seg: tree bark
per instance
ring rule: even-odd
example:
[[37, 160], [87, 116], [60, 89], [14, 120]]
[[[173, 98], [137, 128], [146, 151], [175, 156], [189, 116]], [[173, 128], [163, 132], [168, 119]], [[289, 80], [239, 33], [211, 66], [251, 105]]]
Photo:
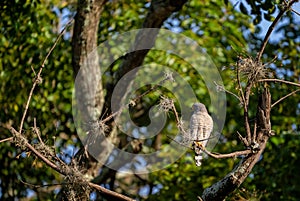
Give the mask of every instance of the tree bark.
[[271, 134], [270, 112], [271, 110], [271, 96], [268, 88], [265, 88], [259, 99], [257, 109], [256, 119], [257, 123], [257, 134], [256, 141], [259, 145], [256, 149], [252, 149], [253, 152], [241, 160], [241, 162], [228, 174], [222, 179], [206, 189], [204, 191], [200, 199], [198, 200], [209, 201], [213, 200], [215, 201], [222, 200], [241, 185], [250, 173], [262, 154], [265, 148], [267, 142]]
[[[102, 94], [103, 90], [101, 83], [101, 73], [98, 64], [98, 55], [94, 50], [97, 46], [97, 34], [101, 11], [106, 0], [86, 1], [88, 0], [79, 0], [77, 13], [75, 17], [75, 24], [72, 44], [73, 50], [73, 56], [72, 61], [75, 74], [79, 80], [75, 85], [76, 93], [76, 102], [85, 103], [76, 105], [75, 106], [79, 112], [80, 119], [77, 120], [88, 125], [92, 122], [97, 121], [98, 114], [102, 112], [102, 118], [111, 114], [110, 102], [111, 96], [114, 88], [119, 79], [129, 71], [141, 65], [149, 50], [153, 47], [158, 31], [154, 29], [152, 30], [141, 30], [136, 37], [133, 48], [133, 52], [127, 55], [119, 67], [114, 76], [113, 83], [106, 83], [107, 89], [107, 93], [104, 103]], [[142, 28], [160, 28], [165, 20], [174, 12], [180, 10], [187, 0], [171, 1], [153, 0]], [[95, 177], [101, 164], [97, 165], [97, 161], [91, 157], [83, 146], [76, 155], [76, 159], [80, 167], [84, 167], [84, 173], [87, 177], [91, 178]], [[111, 120], [108, 124], [110, 128], [106, 134], [109, 138], [114, 138], [115, 128]], [[134, 50], [144, 45], [142, 41], [147, 41], [147, 50], [135, 51]], [[91, 127], [85, 127], [81, 124], [83, 128], [83, 132], [89, 131]], [[99, 156], [103, 158], [108, 157], [109, 153], [98, 153], [106, 156]], [[94, 90], [98, 92], [93, 96]], [[93, 59], [88, 59], [92, 56]], [[105, 107], [103, 111], [101, 109]]]
[[[93, 51], [97, 48], [97, 34], [100, 17], [103, 7], [107, 0], [78, 0], [77, 11], [75, 18], [75, 22], [72, 40], [72, 64], [76, 80], [75, 87], [76, 99], [74, 104], [77, 114], [74, 114], [79, 118], [74, 120], [84, 124], [94, 120], [97, 115], [97, 112], [100, 113], [103, 105], [103, 99], [101, 77], [97, 51]], [[63, 187], [61, 194], [57, 198], [61, 200], [89, 200], [89, 190], [83, 191], [71, 189], [72, 188]], [[90, 168], [95, 166], [96, 162], [93, 158], [88, 156], [82, 152], [78, 152], [82, 154], [76, 154], [76, 159], [79, 167], [86, 170], [85, 174], [90, 175], [94, 175], [94, 172], [88, 172], [96, 170], [94, 168]], [[77, 130], [77, 133], [85, 131]], [[87, 127], [83, 130], [89, 129]]]

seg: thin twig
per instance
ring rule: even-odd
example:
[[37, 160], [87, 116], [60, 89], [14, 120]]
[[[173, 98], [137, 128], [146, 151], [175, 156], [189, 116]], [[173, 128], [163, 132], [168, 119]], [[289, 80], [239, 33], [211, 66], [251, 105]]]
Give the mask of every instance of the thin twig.
[[[239, 63], [237, 62], [236, 74], [238, 85], [239, 90], [242, 98], [242, 102], [244, 106], [245, 104], [245, 99], [243, 89], [241, 85], [239, 73]], [[240, 59], [239, 57], [238, 59]]]
[[244, 105], [244, 119], [246, 132], [247, 136], [247, 140], [250, 145], [251, 143], [251, 131], [249, 121], [249, 116], [248, 109], [250, 97], [251, 90], [253, 83], [250, 81], [249, 80], [246, 88], [245, 91], [245, 101], [243, 107]]
[[290, 10], [295, 13], [299, 16], [300, 16], [300, 13], [293, 9]]
[[104, 194], [111, 195], [115, 197], [116, 198], [117, 198], [128, 201], [134, 201], [134, 199], [128, 197], [123, 195], [107, 189], [103, 187], [98, 185], [91, 182], [88, 182], [88, 185], [93, 188]]
[[295, 86], [300, 87], [300, 84], [284, 80], [278, 79], [262, 79], [257, 81], [258, 82], [279, 82]]
[[138, 100], [139, 100], [143, 97], [151, 92], [155, 91], [156, 89], [168, 80], [172, 80], [172, 77], [168, 76], [166, 77], [158, 83], [153, 86], [148, 90], [147, 90], [143, 93], [135, 98], [130, 100], [129, 104], [127, 104], [119, 108], [119, 110], [113, 113], [104, 119], [100, 121], [103, 123], [104, 123], [108, 121], [114, 117], [120, 114], [122, 111], [124, 109], [131, 105], [133, 105], [134, 106]]
[[248, 141], [237, 131], [238, 137], [243, 143], [247, 148], [249, 145]]
[[210, 156], [217, 159], [226, 158], [231, 158], [243, 155], [247, 155], [252, 153], [253, 152], [249, 149], [241, 151], [238, 151], [226, 154], [222, 154], [209, 152], [209, 151], [205, 149], [206, 148], [202, 146], [201, 149], [204, 152]]
[[37, 136], [40, 142], [40, 143], [44, 144], [40, 136], [40, 133], [36, 125], [36, 118], [34, 118], [34, 128], [33, 128], [35, 132], [35, 133]]
[[217, 90], [223, 91], [234, 96], [235, 97], [241, 102], [241, 98], [237, 95], [230, 91], [224, 88], [226, 87], [219, 85], [214, 81], [215, 86], [216, 84]]
[[34, 82], [33, 83], [32, 87], [30, 91], [29, 96], [26, 103], [25, 110], [24, 110], [20, 125], [19, 129], [19, 133], [23, 132], [22, 131], [23, 126], [25, 119], [29, 106], [33, 93], [34, 90], [39, 81], [42, 71], [48, 58], [56, 46], [58, 42], [66, 30], [68, 26], [69, 26], [73, 23], [73, 19], [71, 19], [63, 29], [58, 36], [55, 41], [53, 45], [43, 61], [38, 73], [37, 74]]
[[32, 65], [31, 68], [33, 72], [35, 77], [36, 77], [36, 73]]
[[162, 80], [157, 84], [156, 84], [153, 86], [151, 88], [140, 95], [133, 99], [131, 100], [135, 102], [139, 100], [143, 97], [151, 92], [156, 90], [157, 88], [163, 84], [168, 80], [170, 79], [170, 77], [166, 77]]
[[179, 117], [178, 113], [174, 104], [173, 102], [172, 107], [172, 109], [175, 115], [176, 120], [177, 124], [177, 126], [181, 132], [182, 132], [184, 136], [188, 136], [188, 134], [183, 127], [182, 122]]
[[179, 126], [180, 121], [181, 122], [179, 118], [179, 116], [176, 109], [174, 104], [172, 104], [172, 109], [175, 115], [176, 121]]
[[273, 107], [277, 104], [283, 100], [296, 93], [300, 91], [300, 89], [298, 89], [294, 91], [281, 98], [271, 105], [271, 109]]
[[[240, 62], [238, 61], [237, 60], [237, 65], [236, 63], [237, 69], [236, 67], [237, 71], [236, 74], [237, 78], [238, 86], [242, 99], [243, 106], [244, 110], [244, 118], [246, 133], [246, 140], [249, 141], [245, 144], [251, 144], [251, 131], [249, 123], [249, 119], [248, 110], [249, 101], [251, 90], [253, 84], [251, 80], [250, 82], [248, 79], [247, 85], [244, 94], [243, 89], [241, 85], [239, 73]], [[239, 60], [243, 58], [239, 57], [238, 58], [238, 59]]]
[[40, 188], [52, 186], [59, 186], [64, 185], [67, 183], [53, 184], [49, 184], [37, 185], [26, 182], [20, 179], [20, 182], [28, 186], [35, 188]]
[[8, 137], [10, 138], [7, 138], [0, 140], [0, 143], [8, 141], [12, 141], [13, 139], [13, 137]]
[[252, 142], [255, 142], [256, 141], [257, 131], [257, 120], [255, 117], [254, 124], [254, 128], [253, 133]]
[[300, 0], [291, 0], [290, 2], [286, 3], [286, 4], [283, 9], [281, 9], [279, 13], [276, 17], [275, 19], [270, 26], [266, 34], [263, 42], [261, 48], [258, 53], [256, 59], [258, 61], [260, 60], [265, 48], [272, 33], [275, 27], [279, 21], [283, 16], [286, 11], [290, 10], [291, 6], [296, 2]]

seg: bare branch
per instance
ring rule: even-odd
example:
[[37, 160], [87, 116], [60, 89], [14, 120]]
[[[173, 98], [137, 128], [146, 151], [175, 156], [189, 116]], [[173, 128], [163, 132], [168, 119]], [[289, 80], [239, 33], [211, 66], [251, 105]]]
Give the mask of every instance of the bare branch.
[[225, 177], [209, 187], [205, 189], [201, 196], [202, 201], [215, 200], [224, 200], [226, 196], [232, 192], [241, 185], [248, 176], [252, 170], [254, 166], [260, 158], [266, 146], [266, 144], [270, 136], [271, 135], [267, 134], [271, 132], [270, 113], [270, 106], [271, 96], [268, 89], [265, 87], [264, 93], [260, 96], [257, 109], [257, 143], [258, 147], [252, 147], [257, 150], [247, 150], [235, 153], [249, 154], [242, 159], [238, 165], [228, 174]]
[[295, 86], [300, 87], [300, 84], [298, 83], [296, 83], [284, 80], [278, 79], [262, 79], [257, 81], [258, 82], [279, 82]]
[[250, 145], [251, 142], [251, 131], [249, 121], [248, 107], [249, 103], [250, 96], [252, 85], [253, 85], [252, 82], [248, 82], [248, 84], [245, 91], [245, 102], [243, 106], [244, 106], [244, 120], [247, 137], [247, 140]]
[[40, 188], [52, 186], [60, 186], [63, 184], [49, 184], [37, 185], [26, 182], [20, 179], [20, 182], [23, 183], [23, 184], [28, 186], [32, 188]]
[[36, 118], [34, 118], [34, 125], [33, 129], [35, 134], [36, 134], [38, 138], [40, 143], [44, 144], [40, 136], [40, 132], [36, 125]]
[[292, 95], [300, 91], [300, 89], [298, 89], [294, 91], [281, 98], [271, 105], [271, 109], [273, 107], [280, 102]]
[[300, 16], [300, 13], [293, 9], [290, 10], [295, 13], [299, 16]]
[[247, 155], [252, 153], [252, 150], [249, 149], [241, 151], [238, 151], [226, 154], [222, 154], [209, 152], [209, 151], [205, 149], [206, 148], [202, 146], [201, 149], [204, 152], [210, 156], [217, 159], [226, 158], [231, 158], [243, 155]]
[[0, 140], [0, 143], [8, 141], [12, 141], [13, 139], [13, 137], [8, 137], [10, 138], [7, 138]]
[[292, 0], [289, 2], [285, 2], [285, 4], [278, 14], [277, 16], [270, 26], [266, 34], [260, 50], [259, 51], [256, 57], [257, 62], [258, 61], [260, 60], [265, 48], [272, 33], [275, 27], [279, 21], [283, 16], [286, 11], [290, 10], [292, 5], [299, 0]]
[[[236, 69], [236, 75], [238, 84], [238, 88], [240, 92], [242, 98], [242, 102], [244, 106], [245, 104], [245, 99], [243, 89], [241, 85], [239, 68], [239, 62], [236, 63], [237, 68]], [[240, 57], [237, 59], [241, 59]]]
[[10, 131], [13, 135], [15, 139], [13, 140], [17, 142], [15, 143], [20, 143], [20, 147], [22, 148], [23, 146], [27, 148], [31, 151], [40, 159], [50, 167], [61, 174], [65, 174], [60, 167], [59, 167], [51, 161], [48, 159], [42, 154], [37, 150], [30, 144], [28, 142], [22, 134], [14, 129], [12, 126], [10, 129]]
[[[249, 122], [248, 109], [250, 94], [253, 83], [252, 81], [248, 79], [247, 85], [244, 93], [240, 79], [240, 68], [242, 64], [241, 59], [243, 62], [243, 58], [239, 56], [236, 65], [237, 66], [236, 70], [236, 74], [237, 78], [238, 86], [241, 96], [242, 103], [244, 110], [244, 120], [246, 132], [246, 141], [249, 141], [245, 144], [250, 144], [251, 138], [251, 132]], [[247, 59], [246, 61], [248, 61]], [[250, 61], [252, 61], [251, 59]]]
[[[19, 143], [24, 143], [20, 145], [23, 146], [27, 148], [31, 151], [41, 160], [48, 166], [50, 167], [59, 173], [63, 175], [67, 176], [71, 174], [74, 174], [74, 172], [70, 167], [66, 166], [65, 167], [65, 168], [58, 166], [47, 158], [37, 150], [30, 144], [28, 142], [22, 134], [17, 131], [12, 127], [11, 126], [10, 131], [14, 136], [15, 140]], [[109, 190], [103, 187], [98, 185], [91, 182], [88, 182], [88, 185], [93, 188], [99, 191], [104, 194], [123, 200], [133, 201], [134, 200], [130, 198], [123, 195]]]
[[257, 120], [255, 117], [254, 126], [253, 134], [252, 138], [252, 142], [256, 142], [257, 132]]
[[41, 74], [46, 62], [54, 49], [56, 46], [58, 42], [68, 27], [73, 23], [73, 19], [71, 19], [66, 25], [60, 33], [56, 39], [53, 45], [43, 61], [38, 73], [37, 74], [34, 81], [28, 97], [21, 121], [19, 129], [19, 133], [23, 132], [22, 131], [23, 126], [25, 119], [29, 106], [33, 93], [34, 90], [37, 84], [39, 84], [41, 79]]
[[223, 91], [234, 96], [235, 97], [241, 102], [242, 102], [241, 98], [237, 95], [230, 91], [226, 89], [225, 88], [225, 87], [218, 84], [214, 81], [214, 83], [216, 86], [217, 87], [217, 91]]
[[238, 137], [243, 143], [247, 148], [249, 145], [249, 143], [237, 130]]
[[160, 86], [168, 80], [173, 81], [173, 78], [171, 74], [169, 73], [165, 73], [165, 78], [163, 79], [158, 83], [154, 85], [149, 89], [147, 90], [143, 93], [136, 97], [132, 99], [131, 99], [129, 103], [119, 108], [119, 110], [113, 113], [104, 119], [100, 121], [103, 123], [104, 123], [110, 120], [114, 117], [115, 117], [121, 113], [122, 111], [130, 106], [135, 106], [137, 101], [139, 100], [151, 92], [156, 91], [158, 88]]
[[107, 189], [103, 187], [98, 185], [91, 182], [90, 182], [87, 184], [91, 187], [104, 194], [112, 196], [116, 199], [118, 199], [128, 201], [133, 201], [135, 200], [123, 195]]

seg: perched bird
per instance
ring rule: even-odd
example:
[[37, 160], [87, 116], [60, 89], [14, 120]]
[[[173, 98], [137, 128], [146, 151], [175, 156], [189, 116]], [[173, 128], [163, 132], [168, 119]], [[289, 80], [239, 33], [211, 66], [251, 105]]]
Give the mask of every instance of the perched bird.
[[190, 137], [193, 142], [193, 148], [195, 152], [195, 158], [196, 166], [200, 166], [201, 165], [202, 157], [203, 159], [201, 148], [206, 146], [208, 140], [213, 129], [213, 121], [211, 117], [208, 113], [206, 108], [204, 104], [200, 103], [194, 103], [192, 107], [193, 113], [190, 120]]

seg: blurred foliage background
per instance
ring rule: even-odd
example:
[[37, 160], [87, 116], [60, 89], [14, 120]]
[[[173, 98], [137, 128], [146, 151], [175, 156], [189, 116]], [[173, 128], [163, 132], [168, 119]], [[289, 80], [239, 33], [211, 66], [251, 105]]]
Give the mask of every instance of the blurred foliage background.
[[[39, 0], [2, 0], [0, 4], [0, 110], [0, 140], [11, 136], [8, 130], [9, 126], [19, 125], [34, 76], [33, 68], [36, 72], [57, 36], [68, 20], [75, 15], [77, 1]], [[238, 55], [255, 57], [268, 27], [278, 12], [284, 1], [267, 1], [249, 0], [243, 1], [191, 0], [179, 11], [173, 14], [164, 24], [164, 28], [187, 36], [196, 41], [208, 53], [219, 70], [227, 90], [237, 93], [234, 65]], [[299, 156], [300, 142], [299, 136], [300, 100], [298, 92], [272, 108], [272, 128], [276, 134], [270, 141], [263, 155], [246, 181], [241, 187], [232, 194], [228, 200], [298, 200], [300, 196], [300, 179], [297, 169], [300, 164]], [[35, 90], [23, 131], [30, 139], [35, 140], [30, 131], [35, 117], [42, 133], [42, 137], [48, 145], [55, 146], [56, 151], [65, 161], [69, 161], [80, 145], [72, 120], [72, 109], [71, 105], [74, 76], [71, 64], [71, 48], [72, 26], [58, 44], [48, 60], [42, 74], [43, 82]], [[115, 181], [114, 190], [139, 200], [190, 200], [201, 194], [203, 190], [226, 175], [238, 161], [237, 159], [225, 159], [219, 160], [207, 158], [200, 169], [194, 165], [192, 152], [188, 152], [179, 160], [165, 169], [145, 175], [118, 175]], [[59, 184], [63, 178], [33, 156], [21, 151], [9, 142], [0, 143], [0, 199], [7, 200], [26, 198], [30, 200], [53, 200], [60, 188]], [[276, 55], [277, 59], [267, 66], [272, 77], [299, 83], [300, 79], [300, 16], [291, 11], [286, 14], [276, 28], [263, 55], [263, 62], [269, 63]], [[151, 2], [147, 1], [118, 0], [120, 1], [109, 1], [105, 6], [99, 26], [99, 44], [116, 34], [140, 28]], [[242, 143], [238, 140], [236, 132], [244, 133], [242, 117], [243, 113], [238, 100], [227, 94], [227, 116], [222, 139], [212, 151], [226, 153], [243, 148]], [[161, 55], [156, 51], [150, 51], [144, 63], [155, 63], [168, 66], [188, 79], [198, 98], [208, 106], [210, 99], [206, 98], [207, 90], [204, 83], [190, 66], [180, 62], [170, 63], [171, 55]], [[295, 87], [279, 83], [269, 83], [273, 102], [296, 89]], [[178, 131], [172, 113], [168, 119], [166, 128], [160, 133], [176, 134]], [[150, 105], [158, 101], [157, 93], [151, 93], [142, 99], [143, 105]], [[170, 141], [165, 134], [160, 138], [162, 146]], [[251, 101], [256, 102], [259, 89], [251, 96]], [[46, 186], [38, 188], [27, 185], [23, 182]], [[294, 9], [300, 11], [300, 3], [295, 3]], [[256, 108], [251, 108], [250, 114], [253, 119]], [[148, 119], [140, 118], [141, 124], [146, 124]], [[96, 199], [96, 194], [92, 192], [91, 199]], [[147, 144], [153, 147], [154, 139]], [[105, 182], [103, 186], [110, 188]]]

